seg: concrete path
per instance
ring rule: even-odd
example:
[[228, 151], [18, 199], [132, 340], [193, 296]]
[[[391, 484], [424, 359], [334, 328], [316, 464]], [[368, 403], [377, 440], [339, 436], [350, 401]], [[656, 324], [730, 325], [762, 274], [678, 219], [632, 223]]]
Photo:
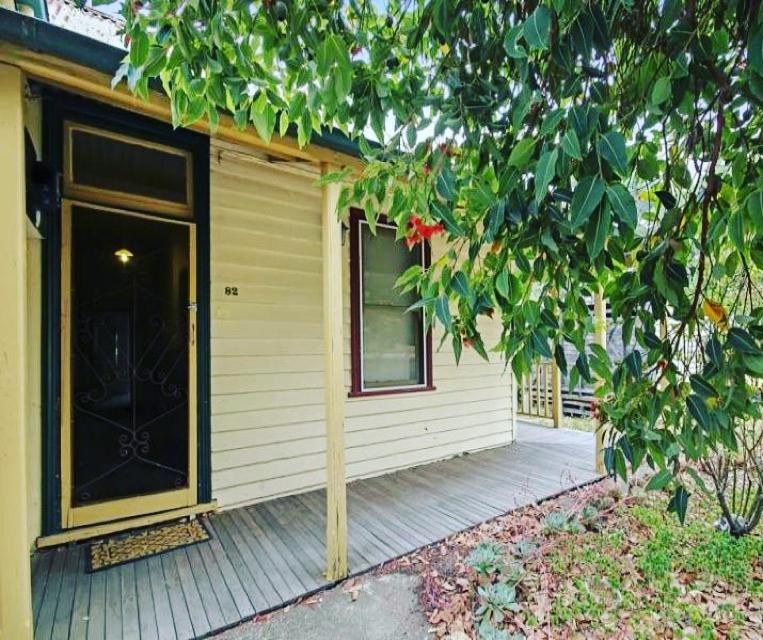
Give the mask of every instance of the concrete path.
[[213, 637], [217, 640], [429, 640], [427, 621], [419, 607], [418, 589], [421, 577], [401, 574], [360, 577], [355, 589], [342, 585], [318, 595], [319, 601], [312, 604], [301, 604], [274, 613], [266, 621], [245, 623]]

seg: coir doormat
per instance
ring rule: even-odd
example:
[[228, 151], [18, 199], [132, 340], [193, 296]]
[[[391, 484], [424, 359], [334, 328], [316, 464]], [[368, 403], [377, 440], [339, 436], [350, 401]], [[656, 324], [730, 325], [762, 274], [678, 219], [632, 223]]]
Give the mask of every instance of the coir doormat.
[[202, 522], [198, 518], [190, 521], [167, 524], [92, 543], [89, 550], [89, 571], [93, 572], [163, 553], [175, 549], [205, 541], [210, 539], [210, 534]]

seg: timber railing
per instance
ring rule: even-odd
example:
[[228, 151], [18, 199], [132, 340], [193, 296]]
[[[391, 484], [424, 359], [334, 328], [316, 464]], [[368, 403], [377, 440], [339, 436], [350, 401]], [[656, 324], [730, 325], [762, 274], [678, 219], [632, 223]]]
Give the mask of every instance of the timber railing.
[[518, 386], [517, 413], [525, 416], [553, 420], [555, 426], [560, 426], [563, 416], [584, 418], [591, 417], [591, 403], [594, 399], [594, 391], [592, 387], [579, 387], [572, 392], [562, 382], [561, 374], [555, 362], [551, 360], [546, 360], [538, 363], [529, 376], [525, 376]]

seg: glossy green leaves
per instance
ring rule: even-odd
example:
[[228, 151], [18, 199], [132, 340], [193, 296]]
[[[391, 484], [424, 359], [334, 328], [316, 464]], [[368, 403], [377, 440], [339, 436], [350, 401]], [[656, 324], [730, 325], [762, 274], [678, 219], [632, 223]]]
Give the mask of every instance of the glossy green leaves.
[[[155, 0], [134, 14], [126, 4], [125, 29], [131, 43], [116, 76], [140, 97], [148, 97], [150, 80], [169, 94], [174, 124], [187, 125], [206, 118], [211, 126], [252, 127], [263, 141], [294, 134], [299, 161], [338, 163], [352, 168], [330, 172], [332, 181], [343, 183], [339, 209], [360, 208], [373, 228], [379, 214], [397, 225], [400, 242], [417, 243], [413, 222], [432, 234], [433, 265], [410, 272], [402, 286], [421, 298], [416, 304], [449, 335], [456, 357], [467, 347], [504, 356], [518, 377], [527, 376], [539, 358], [553, 357], [568, 373], [570, 386], [595, 385], [612, 468], [623, 476], [647, 458], [661, 470], [654, 484], [672, 490], [672, 508], [683, 518], [690, 493], [675, 460], [695, 460], [736, 443], [734, 426], [763, 412], [763, 400], [750, 390], [750, 379], [763, 377], [763, 110], [763, 14], [754, 3], [733, 0], [699, 6], [672, 1], [646, 12], [638, 3], [570, 2], [502, 3], [431, 0], [383, 3], [291, 1], [284, 3], [185, 3]], [[621, 326], [626, 349], [616, 358], [589, 348], [593, 328], [589, 301], [602, 286], [612, 322]], [[493, 344], [483, 344], [481, 329], [495, 324]], [[292, 155], [286, 143], [273, 156]], [[355, 147], [360, 161], [343, 156]]]
[[604, 194], [606, 185], [603, 179], [599, 176], [585, 176], [575, 188], [570, 206], [571, 218], [571, 227], [575, 229], [585, 224], [601, 201]]
[[622, 134], [611, 130], [599, 138], [598, 147], [599, 154], [619, 176], [626, 176], [628, 165], [627, 159], [625, 140]]
[[530, 47], [534, 49], [544, 49], [548, 47], [552, 12], [542, 4], [537, 6], [524, 24], [523, 29], [524, 37]]

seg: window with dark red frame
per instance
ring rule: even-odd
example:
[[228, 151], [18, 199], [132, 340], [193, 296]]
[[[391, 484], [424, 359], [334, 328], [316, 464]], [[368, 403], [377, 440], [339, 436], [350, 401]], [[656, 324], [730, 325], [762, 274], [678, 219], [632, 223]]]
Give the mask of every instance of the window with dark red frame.
[[426, 328], [422, 310], [406, 311], [418, 298], [415, 292], [403, 294], [393, 286], [397, 278], [413, 264], [430, 265], [430, 246], [425, 242], [414, 245], [409, 251], [404, 242], [396, 241], [396, 227], [381, 217], [377, 223], [375, 235], [371, 230], [362, 212], [352, 210], [350, 220], [352, 346], [352, 396], [398, 393], [432, 389], [432, 354], [431, 331]]

